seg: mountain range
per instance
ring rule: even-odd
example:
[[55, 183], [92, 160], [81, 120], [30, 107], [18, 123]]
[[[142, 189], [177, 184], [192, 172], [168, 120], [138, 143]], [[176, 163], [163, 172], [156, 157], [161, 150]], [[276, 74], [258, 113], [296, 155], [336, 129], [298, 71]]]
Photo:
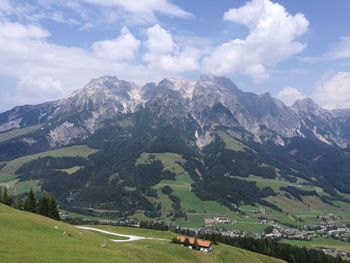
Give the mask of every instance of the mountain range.
[[[296, 101], [290, 108], [281, 101], [274, 98], [268, 93], [259, 95], [249, 92], [243, 92], [228, 78], [203, 75], [197, 82], [184, 79], [168, 78], [161, 81], [157, 84], [149, 83], [141, 87], [132, 82], [121, 80], [113, 76], [106, 76], [92, 80], [83, 88], [74, 92], [71, 96], [60, 100], [36, 105], [19, 106], [0, 114], [0, 132], [5, 132], [17, 128], [22, 128], [34, 125], [42, 125], [42, 129], [40, 143], [44, 141], [48, 147], [56, 147], [76, 143], [86, 138], [103, 126], [103, 122], [120, 114], [132, 113], [152, 102], [163, 97], [176, 98], [186, 110], [197, 122], [200, 127], [196, 132], [198, 145], [206, 144], [213, 138], [209, 135], [218, 127], [223, 128], [234, 137], [244, 141], [265, 142], [272, 142], [279, 145], [285, 145], [289, 143], [290, 139], [298, 137], [317, 141], [342, 148], [347, 148], [350, 142], [350, 130], [349, 126], [350, 110], [335, 110], [329, 111], [322, 108], [309, 98]], [[38, 137], [25, 137], [20, 139], [23, 144], [35, 145]]]
[[[282, 193], [295, 199], [313, 195], [330, 205], [334, 200], [349, 201], [343, 194], [350, 194], [350, 110], [325, 110], [310, 99], [298, 100], [291, 107], [267, 93], [259, 95], [241, 90], [228, 78], [208, 75], [202, 75], [198, 81], [173, 78], [167, 78], [157, 83], [148, 83], [143, 86], [111, 76], [106, 76], [92, 80], [83, 88], [75, 91], [71, 96], [55, 101], [34, 105], [19, 106], [0, 114], [0, 136], [15, 131], [27, 131], [0, 141], [0, 161], [5, 163], [19, 157], [68, 146], [85, 144], [98, 151], [87, 160], [80, 158], [42, 158], [25, 164], [15, 172], [22, 180], [41, 180], [41, 187], [54, 193], [63, 204], [70, 193], [74, 195], [75, 205], [83, 207], [90, 205], [106, 209], [117, 209], [133, 213], [142, 209], [148, 217], [159, 217], [162, 205], [153, 200], [162, 193], [156, 186], [165, 180], [175, 180], [179, 174], [176, 170], [177, 165], [189, 176], [191, 193], [204, 201], [215, 201], [233, 210], [241, 203], [253, 204], [257, 202], [278, 209], [282, 208], [270, 201], [269, 197]], [[283, 180], [290, 183], [278, 192], [270, 187], [257, 187], [256, 183], [246, 180], [252, 175], [266, 178]], [[178, 217], [182, 217], [184, 208], [176, 192], [167, 194], [172, 201], [174, 213]], [[171, 169], [166, 168], [165, 154], [176, 158]], [[300, 189], [297, 185], [301, 179], [305, 185], [323, 189], [321, 194], [312, 188]], [[72, 175], [58, 169], [80, 166]]]

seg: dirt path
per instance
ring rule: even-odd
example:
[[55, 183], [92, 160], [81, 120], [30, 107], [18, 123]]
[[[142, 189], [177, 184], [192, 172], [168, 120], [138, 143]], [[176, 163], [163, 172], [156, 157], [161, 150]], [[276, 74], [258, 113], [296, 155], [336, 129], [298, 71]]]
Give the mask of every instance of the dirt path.
[[76, 226], [77, 228], [87, 230], [94, 231], [106, 234], [123, 237], [127, 237], [129, 239], [123, 240], [118, 240], [110, 239], [111, 241], [116, 242], [127, 242], [141, 240], [146, 240], [144, 239], [151, 240], [157, 240], [168, 241], [167, 239], [159, 238], [153, 238], [140, 236], [121, 234], [99, 229], [90, 227], [80, 226]]

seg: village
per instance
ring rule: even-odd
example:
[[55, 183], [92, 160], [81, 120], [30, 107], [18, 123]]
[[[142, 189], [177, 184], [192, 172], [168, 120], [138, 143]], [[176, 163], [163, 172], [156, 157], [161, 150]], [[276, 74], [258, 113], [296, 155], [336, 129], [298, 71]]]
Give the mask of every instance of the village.
[[[135, 218], [127, 217], [123, 218], [118, 221], [108, 220], [99, 220], [99, 224], [126, 226], [132, 227], [151, 228], [161, 230], [170, 229], [177, 233], [190, 233], [194, 236], [200, 236], [214, 234], [230, 237], [253, 237], [258, 239], [263, 238], [270, 238], [278, 241], [283, 240], [311, 241], [316, 238], [338, 240], [350, 243], [350, 225], [336, 224], [337, 215], [329, 214], [320, 218], [320, 222], [316, 225], [295, 227], [283, 225], [276, 221], [265, 219], [261, 219], [258, 223], [266, 226], [264, 233], [258, 234], [234, 229], [234, 225], [238, 222], [226, 216], [220, 215], [216, 215], [210, 218], [205, 218], [203, 228], [188, 228], [179, 226], [174, 223], [167, 224], [163, 222], [151, 221], [146, 223], [152, 224], [145, 226], [143, 222]], [[197, 239], [183, 235], [177, 237], [177, 241], [173, 240], [173, 243], [181, 244], [191, 249], [195, 249], [203, 252], [210, 253], [213, 251], [212, 243], [207, 240]], [[326, 254], [337, 255], [343, 257], [350, 257], [350, 252], [337, 249], [325, 246], [314, 247]], [[62, 215], [64, 219], [66, 214]]]
[[[253, 234], [223, 226], [224, 225], [233, 225], [238, 222], [236, 220], [232, 220], [225, 216], [214, 216], [211, 218], [206, 218], [204, 221], [206, 226], [197, 230], [197, 234], [202, 234], [219, 233], [224, 236], [235, 237], [242, 237], [253, 236], [256, 238], [270, 238], [278, 240], [286, 239], [289, 240], [312, 241], [313, 239], [318, 237], [349, 242], [350, 247], [350, 225], [340, 225], [335, 223], [338, 218], [333, 213], [320, 218], [320, 223], [312, 226], [292, 227], [283, 225], [273, 220], [261, 219], [258, 223], [268, 226], [265, 230], [263, 234]], [[320, 250], [326, 254], [338, 255], [342, 257], [350, 257], [350, 252], [340, 250], [330, 247], [319, 247]], [[219, 225], [222, 227], [217, 227]]]

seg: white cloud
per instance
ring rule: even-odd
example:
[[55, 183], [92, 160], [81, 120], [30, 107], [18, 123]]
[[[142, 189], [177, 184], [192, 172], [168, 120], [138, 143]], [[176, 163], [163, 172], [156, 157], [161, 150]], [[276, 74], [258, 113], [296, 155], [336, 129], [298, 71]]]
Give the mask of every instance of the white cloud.
[[140, 22], [155, 22], [156, 18], [155, 13], [159, 13], [165, 15], [173, 17], [187, 18], [192, 17], [192, 15], [176, 5], [167, 0], [145, 0], [141, 1], [121, 0], [81, 0], [84, 2], [101, 6], [112, 7], [121, 7], [125, 11], [129, 12], [132, 16], [133, 20]]
[[304, 99], [305, 97], [298, 89], [290, 86], [287, 86], [278, 93], [277, 98], [281, 100], [287, 105], [289, 106], [293, 104], [295, 101], [300, 99]]
[[147, 51], [144, 56], [144, 60], [147, 64], [148, 68], [152, 70], [157, 70], [163, 72], [177, 73], [199, 69], [199, 65], [198, 61], [200, 54], [197, 49], [188, 47], [183, 49], [175, 45], [175, 44], [170, 33], [157, 24], [147, 30], [147, 34], [148, 38], [145, 44]]
[[137, 63], [136, 55], [141, 42], [132, 35], [126, 28], [122, 29], [120, 35], [115, 39], [93, 42], [90, 50], [77, 47], [69, 47], [52, 43], [48, 37], [50, 32], [38, 25], [14, 23], [6, 21], [0, 23], [0, 78], [13, 80], [17, 82], [12, 90], [1, 86], [0, 107], [1, 111], [20, 104], [33, 104], [45, 101], [58, 99], [68, 95], [73, 91], [85, 85], [90, 79], [106, 75], [115, 75], [121, 79], [132, 80], [140, 84], [151, 81], [158, 81], [163, 78], [182, 72], [198, 68], [198, 51], [190, 48], [181, 48], [175, 44], [169, 32], [157, 25], [148, 29], [148, 38], [145, 44], [147, 49], [144, 59], [146, 64]]
[[47, 76], [37, 75], [31, 74], [33, 75], [28, 75], [20, 76], [17, 83], [17, 89], [19, 93], [23, 96], [25, 93], [25, 97], [29, 96], [30, 98], [34, 96], [44, 102], [49, 96], [53, 98], [58, 96], [61, 97], [65, 95], [65, 91], [63, 87], [62, 83], [59, 79], [55, 79], [51, 76]]
[[314, 96], [315, 101], [325, 108], [330, 109], [350, 108], [350, 72], [338, 72], [325, 81], [317, 87]]
[[9, 1], [7, 0], [3, 0], [1, 1], [0, 2], [0, 12], [2, 12], [7, 13], [12, 12], [12, 7]]
[[345, 59], [350, 58], [350, 36], [346, 36], [339, 39], [339, 42], [333, 45], [333, 46], [329, 51], [322, 55], [318, 56], [308, 57], [304, 57], [301, 61], [308, 62], [312, 62], [310, 63], [317, 62], [331, 60]]
[[[139, 83], [143, 83], [150, 80], [159, 80], [162, 75], [157, 76], [157, 72], [148, 71], [145, 66], [121, 61], [114, 61], [106, 58], [100, 54], [97, 55], [93, 50], [87, 50], [80, 48], [63, 46], [50, 43], [45, 37], [49, 34], [39, 26], [33, 25], [21, 25], [17, 23], [3, 22], [0, 26], [0, 76], [16, 80], [17, 84], [12, 91], [8, 89], [1, 92], [0, 103], [1, 110], [23, 103], [39, 103], [45, 101], [58, 99], [65, 95], [69, 94], [74, 90], [83, 86], [91, 79], [107, 74], [116, 75], [122, 79], [133, 80]], [[8, 33], [8, 28], [14, 28], [19, 30]], [[130, 54], [124, 55], [123, 59], [130, 58]], [[123, 32], [129, 34], [122, 30], [121, 38], [123, 38]]]
[[118, 22], [122, 21], [125, 25], [145, 24], [156, 23], [158, 15], [170, 17], [187, 18], [193, 17], [193, 15], [187, 12], [180, 7], [174, 4], [169, 0], [144, 0], [140, 1], [122, 0], [73, 0], [69, 1], [65, 0], [37, 0], [30, 3], [19, 0], [0, 0], [0, 17], [5, 16], [18, 19], [18, 21], [29, 23], [38, 23], [45, 20], [51, 20], [57, 23], [62, 23], [74, 26], [78, 25], [81, 30], [89, 30], [101, 26], [107, 26], [114, 25]]
[[214, 74], [223, 75], [236, 72], [253, 77], [257, 81], [268, 78], [268, 67], [273, 66], [282, 61], [300, 52], [304, 49], [305, 45], [296, 40], [307, 31], [309, 23], [303, 14], [290, 15], [282, 5], [273, 2], [269, 0], [252, 0], [240, 8], [234, 8], [227, 11], [224, 15], [224, 20], [243, 25], [249, 29], [249, 33], [245, 39], [236, 39], [222, 44], [214, 49], [211, 55], [204, 59], [204, 71]]
[[131, 60], [135, 58], [135, 53], [138, 49], [140, 45], [140, 41], [136, 39], [134, 35], [130, 33], [126, 27], [122, 27], [120, 36], [114, 39], [110, 40], [100, 41], [96, 42], [91, 46], [96, 55], [99, 57], [112, 60]]
[[39, 26], [29, 25], [23, 25], [19, 23], [14, 23], [3, 21], [5, 22], [0, 22], [0, 37], [11, 38], [30, 38], [39, 39], [48, 37], [51, 34], [46, 30], [44, 29]]
[[339, 59], [350, 58], [350, 36], [346, 36], [348, 37], [342, 37], [339, 42], [334, 46], [330, 52], [325, 55], [327, 57], [331, 59]]

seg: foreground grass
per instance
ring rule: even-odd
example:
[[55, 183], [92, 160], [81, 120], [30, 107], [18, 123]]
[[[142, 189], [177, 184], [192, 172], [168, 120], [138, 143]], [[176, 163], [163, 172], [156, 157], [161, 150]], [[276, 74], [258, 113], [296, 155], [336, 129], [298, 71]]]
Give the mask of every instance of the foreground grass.
[[[167, 241], [145, 240], [121, 243], [114, 243], [108, 240], [108, 236], [92, 231], [82, 230], [70, 225], [33, 214], [13, 209], [0, 204], [0, 262], [26, 262], [30, 263], [39, 262], [127, 262], [170, 262], [231, 262], [235, 263], [266, 262], [284, 262], [279, 260], [268, 257], [240, 249], [220, 244], [214, 248], [214, 254], [208, 255], [197, 251], [193, 251], [178, 245], [171, 244]], [[175, 235], [169, 232], [164, 232], [132, 228], [112, 227], [105, 227], [97, 226], [117, 233], [121, 233], [156, 237], [169, 238]]]

